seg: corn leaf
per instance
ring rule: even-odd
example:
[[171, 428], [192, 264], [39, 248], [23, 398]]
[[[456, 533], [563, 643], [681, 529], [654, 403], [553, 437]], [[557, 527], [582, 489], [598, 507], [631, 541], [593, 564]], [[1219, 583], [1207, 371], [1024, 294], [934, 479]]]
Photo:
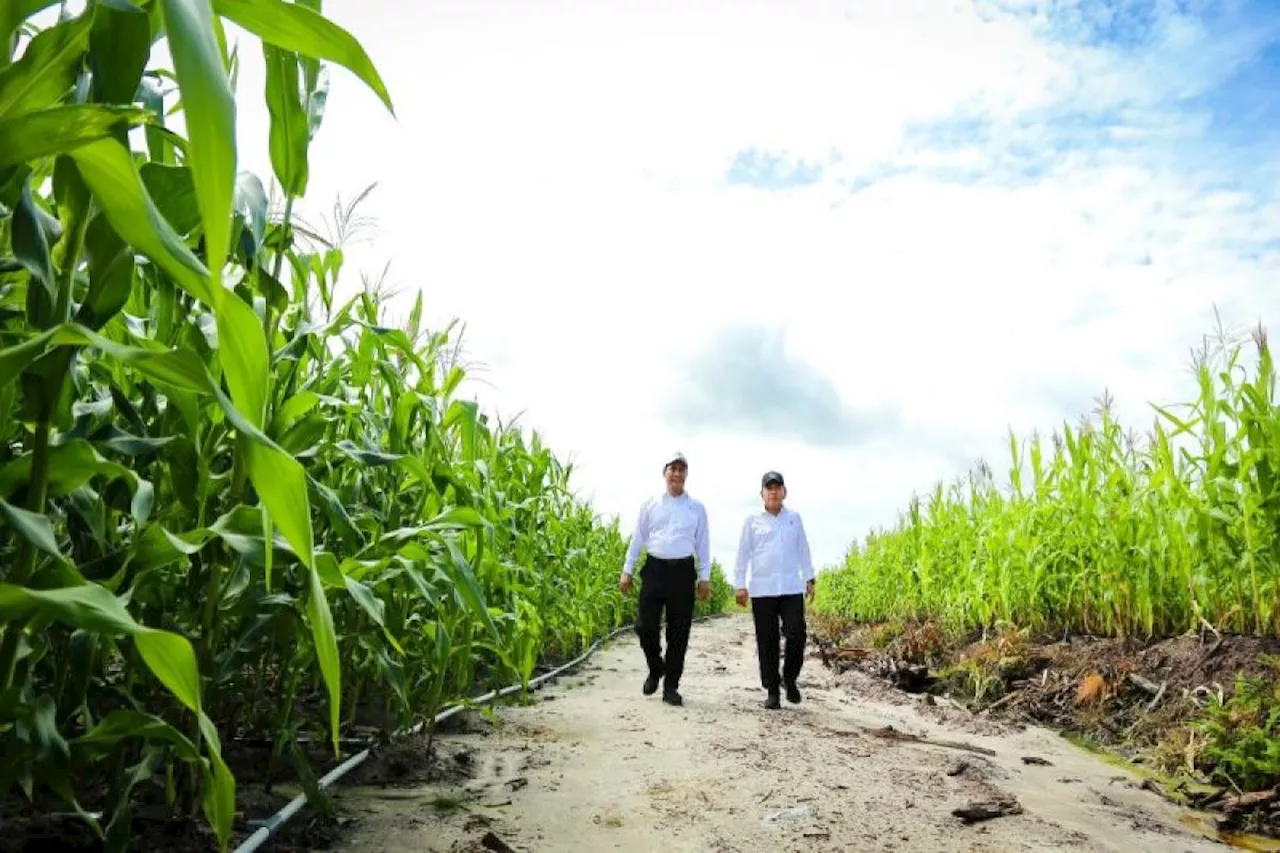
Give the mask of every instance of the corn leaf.
[[93, 584], [64, 588], [40, 590], [0, 583], [0, 622], [28, 621], [35, 617], [60, 622], [82, 630], [113, 636], [130, 636], [138, 645], [139, 651], [153, 673], [185, 707], [193, 711], [200, 711], [200, 681], [193, 650], [189, 642], [180, 635], [139, 625], [116, 597], [103, 587]]
[[209, 272], [161, 215], [143, 186], [137, 170], [126, 148], [114, 139], [100, 139], [77, 148], [70, 153], [79, 167], [82, 176], [111, 225], [120, 236], [162, 268], [187, 292], [209, 305], [215, 304]]
[[60, 0], [6, 0], [0, 4], [0, 44], [6, 47], [0, 50], [0, 69], [4, 68], [9, 64], [8, 45], [11, 37], [23, 21], [56, 4]]
[[310, 138], [307, 113], [302, 103], [299, 86], [298, 59], [295, 53], [264, 43], [263, 48], [266, 71], [266, 101], [270, 115], [269, 148], [273, 170], [286, 195], [300, 197], [305, 196], [308, 180], [308, 145]]
[[188, 160], [194, 180], [203, 222], [207, 263], [210, 274], [215, 308], [219, 308], [222, 300], [221, 281], [222, 269], [228, 255], [236, 169], [235, 105], [228, 81], [220, 47], [213, 27], [214, 17], [209, 0], [160, 0], [184, 107], [188, 137]]
[[101, 2], [92, 7], [93, 20], [89, 41], [89, 66], [93, 75], [92, 84], [93, 100], [105, 104], [127, 104], [133, 101], [151, 53], [151, 29], [149, 16], [141, 9], [129, 2], [111, 3]]
[[22, 508], [15, 506], [0, 498], [0, 517], [22, 536], [40, 550], [61, 560], [63, 558], [56, 541], [52, 526], [46, 516], [40, 513], [34, 513]]
[[[39, 33], [31, 40], [19, 60], [0, 71], [0, 119], [9, 118], [48, 107], [57, 102], [75, 83], [84, 54], [88, 48], [92, 15], [82, 15], [62, 22]], [[6, 6], [14, 0], [6, 0]]]
[[77, 104], [53, 107], [36, 112], [0, 119], [0, 169], [32, 160], [72, 152], [85, 144], [120, 134], [132, 127], [146, 124], [149, 115], [140, 108], [89, 104]]
[[287, 3], [282, 0], [213, 0], [216, 12], [274, 46], [316, 59], [327, 60], [346, 67], [374, 91], [389, 111], [394, 114], [390, 97], [379, 74], [361, 44], [345, 30], [302, 4]]

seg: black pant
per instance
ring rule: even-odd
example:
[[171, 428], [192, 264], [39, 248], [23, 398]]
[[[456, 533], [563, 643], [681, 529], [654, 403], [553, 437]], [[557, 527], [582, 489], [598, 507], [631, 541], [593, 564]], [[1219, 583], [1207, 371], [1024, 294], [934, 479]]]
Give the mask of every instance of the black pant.
[[[639, 573], [641, 582], [636, 629], [651, 675], [665, 677], [664, 690], [673, 691], [677, 689], [682, 675], [694, 609], [696, 572], [694, 558], [662, 559], [648, 556]], [[659, 627], [664, 606], [666, 611], [666, 631], [667, 653], [664, 664], [659, 636]]]
[[[804, 650], [807, 638], [803, 594], [751, 598], [762, 686], [771, 694], [780, 693], [780, 683], [795, 684], [802, 667]], [[778, 669], [780, 650], [779, 621], [786, 641], [785, 658], [781, 680]]]

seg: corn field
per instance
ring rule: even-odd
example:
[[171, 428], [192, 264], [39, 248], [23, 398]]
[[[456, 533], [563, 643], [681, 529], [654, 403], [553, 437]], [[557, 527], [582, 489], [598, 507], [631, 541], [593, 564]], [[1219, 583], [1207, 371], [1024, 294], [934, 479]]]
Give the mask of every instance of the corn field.
[[[324, 119], [330, 63], [362, 80], [390, 110], [392, 98], [359, 42], [323, 16], [319, 0], [92, 0], [77, 14], [50, 0], [0, 3], [0, 456], [0, 795], [81, 815], [114, 851], [127, 849], [134, 806], [159, 803], [170, 817], [205, 819], [225, 851], [236, 819], [236, 781], [223, 755], [228, 737], [269, 737], [276, 758], [306, 762], [298, 743], [316, 737], [334, 751], [367, 711], [405, 727], [488, 687], [528, 681], [538, 662], [569, 655], [633, 618], [634, 603], [616, 590], [626, 540], [569, 491], [569, 471], [534, 434], [496, 423], [456, 392], [466, 373], [451, 355], [451, 329], [424, 329], [420, 298], [405, 323], [392, 327], [369, 291], [339, 300], [342, 247], [303, 241], [292, 210], [308, 189], [308, 149]], [[262, 177], [239, 170], [235, 142], [237, 57], [228, 50], [225, 21], [251, 34], [265, 61], [270, 161], [284, 211], [271, 210]], [[165, 45], [172, 70], [152, 58]]]
[[[1025, 443], [1010, 435], [1009, 487], [998, 489], [988, 467], [946, 488], [940, 483], [925, 500], [913, 499], [893, 530], [878, 530], [850, 549], [844, 566], [823, 574], [814, 605], [822, 611], [866, 620], [927, 618], [958, 630], [1008, 624], [1049, 631], [1077, 631], [1116, 636], [1167, 636], [1191, 630], [1275, 635], [1280, 632], [1280, 508], [1276, 477], [1280, 467], [1280, 409], [1276, 407], [1274, 364], [1261, 328], [1250, 344], [1227, 343], [1196, 355], [1197, 397], [1185, 407], [1158, 407], [1151, 432], [1140, 439], [1118, 424], [1106, 399], [1094, 418], [1054, 434], [1047, 455], [1037, 437]], [[1257, 355], [1252, 372], [1243, 361], [1250, 349]]]

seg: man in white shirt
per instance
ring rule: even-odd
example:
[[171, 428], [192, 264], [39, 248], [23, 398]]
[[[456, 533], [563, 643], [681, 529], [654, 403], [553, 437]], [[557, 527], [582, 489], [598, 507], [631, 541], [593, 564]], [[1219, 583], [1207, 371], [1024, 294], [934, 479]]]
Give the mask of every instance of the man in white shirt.
[[[781, 474], [771, 470], [762, 477], [763, 511], [749, 516], [743, 524], [735, 567], [736, 602], [745, 607], [749, 596], [751, 602], [762, 685], [767, 692], [765, 707], [772, 710], [780, 707], [780, 686], [785, 686], [787, 699], [794, 704], [802, 700], [796, 684], [802, 665], [807, 636], [804, 601], [813, 597], [815, 572], [806, 533], [800, 515], [784, 507], [786, 488]], [[780, 651], [779, 621], [786, 641], [785, 658], [781, 678], [778, 670]]]
[[[664, 678], [663, 702], [678, 706], [683, 704], [678, 691], [693, 617], [696, 575], [698, 599], [705, 600], [709, 597], [711, 564], [707, 515], [704, 504], [686, 494], [687, 459], [678, 451], [664, 461], [665, 493], [645, 501], [640, 508], [620, 579], [622, 593], [631, 594], [633, 571], [642, 550], [647, 554], [639, 573], [642, 582], [635, 629], [646, 658], [649, 673], [643, 686], [643, 695], [652, 695]], [[664, 607], [666, 612], [666, 632], [667, 654], [664, 662], [658, 629]]]

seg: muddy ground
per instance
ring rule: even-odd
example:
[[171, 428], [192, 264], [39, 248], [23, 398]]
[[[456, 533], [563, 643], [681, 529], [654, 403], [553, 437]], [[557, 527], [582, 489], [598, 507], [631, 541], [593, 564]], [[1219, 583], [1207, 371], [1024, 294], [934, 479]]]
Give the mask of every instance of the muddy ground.
[[823, 665], [814, 643], [801, 678], [802, 705], [763, 710], [750, 619], [737, 614], [694, 626], [684, 683], [685, 707], [673, 708], [640, 693], [644, 661], [632, 637], [618, 639], [573, 675], [536, 693], [531, 705], [499, 709], [496, 726], [474, 715], [465, 730], [440, 736], [437, 760], [398, 774], [365, 775], [337, 788], [334, 800], [342, 830], [328, 849], [350, 853], [417, 851], [710, 851], [1038, 851], [1212, 851], [1228, 849], [1196, 831], [1204, 822], [1142, 787], [1142, 780], [1094, 757], [1045, 730], [943, 711], [924, 697], [884, 697], [885, 684], [862, 672], [838, 674]]
[[[992, 719], [1002, 723], [1044, 725], [1100, 750], [1144, 774], [1145, 784], [1176, 803], [1214, 811], [1214, 826], [1226, 832], [1257, 832], [1270, 839], [1233, 839], [1263, 849], [1280, 849], [1280, 789], [1271, 789], [1260, 766], [1249, 780], [1234, 767], [1217, 767], [1204, 728], [1218, 702], [1230, 701], [1240, 686], [1238, 677], [1253, 678], [1265, 693], [1276, 693], [1280, 641], [1269, 638], [1191, 633], [1152, 641], [1087, 636], [1039, 637], [1007, 628], [967, 637], [947, 636], [928, 623], [865, 625], [834, 618], [815, 618], [812, 635], [824, 663], [890, 702], [924, 701], [930, 714]], [[1270, 712], [1264, 705], [1230, 706], [1225, 716], [1239, 737], [1258, 735]]]

